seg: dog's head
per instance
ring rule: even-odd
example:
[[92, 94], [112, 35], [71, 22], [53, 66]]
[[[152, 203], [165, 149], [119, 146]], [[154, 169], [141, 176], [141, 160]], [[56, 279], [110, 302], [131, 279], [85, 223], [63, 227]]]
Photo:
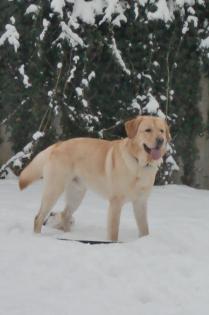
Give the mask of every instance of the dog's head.
[[126, 122], [125, 127], [128, 137], [133, 140], [134, 145], [140, 149], [140, 153], [143, 152], [148, 160], [158, 160], [162, 158], [166, 151], [166, 145], [171, 139], [169, 128], [165, 120], [159, 117], [147, 116], [138, 116], [136, 118]]

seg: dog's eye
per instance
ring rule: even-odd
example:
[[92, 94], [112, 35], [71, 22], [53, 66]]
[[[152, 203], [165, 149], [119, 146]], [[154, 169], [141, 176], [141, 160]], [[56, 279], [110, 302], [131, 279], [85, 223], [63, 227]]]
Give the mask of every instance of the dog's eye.
[[159, 130], [161, 131], [159, 132], [164, 133], [164, 130], [162, 129]]
[[145, 132], [150, 133], [152, 131], [151, 128], [147, 128], [145, 131]]

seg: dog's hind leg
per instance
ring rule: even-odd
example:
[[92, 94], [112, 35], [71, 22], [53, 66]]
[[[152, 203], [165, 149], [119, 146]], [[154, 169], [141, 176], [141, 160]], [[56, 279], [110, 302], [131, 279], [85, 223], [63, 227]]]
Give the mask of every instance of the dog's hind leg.
[[41, 231], [42, 226], [46, 217], [54, 205], [61, 194], [63, 193], [65, 184], [65, 178], [66, 177], [62, 176], [62, 172], [59, 173], [59, 170], [54, 170], [50, 172], [47, 172], [46, 177], [44, 177], [44, 188], [41, 205], [40, 209], [34, 220], [34, 232], [36, 233], [40, 233]]
[[65, 188], [65, 199], [66, 203], [65, 207], [63, 211], [59, 213], [52, 213], [48, 219], [45, 223], [46, 225], [50, 225], [51, 227], [56, 228], [62, 230], [66, 232], [69, 232], [72, 224], [74, 220], [73, 219], [73, 214], [77, 209], [80, 205], [84, 197], [86, 190], [86, 189], [82, 182], [78, 178], [74, 178], [72, 181], [68, 182], [68, 183]]

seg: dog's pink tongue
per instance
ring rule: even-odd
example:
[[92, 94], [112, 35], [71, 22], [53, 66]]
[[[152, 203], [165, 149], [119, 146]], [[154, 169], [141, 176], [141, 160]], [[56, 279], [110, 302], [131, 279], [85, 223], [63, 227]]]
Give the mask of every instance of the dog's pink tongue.
[[159, 149], [151, 149], [151, 150], [150, 154], [153, 160], [157, 160], [160, 159], [161, 156], [160, 151]]

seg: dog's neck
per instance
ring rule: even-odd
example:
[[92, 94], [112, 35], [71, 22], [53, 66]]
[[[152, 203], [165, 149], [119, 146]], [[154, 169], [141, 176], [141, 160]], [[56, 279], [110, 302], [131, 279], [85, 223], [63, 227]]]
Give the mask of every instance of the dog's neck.
[[142, 148], [141, 148], [132, 141], [131, 139], [127, 138], [125, 139], [127, 148], [130, 155], [138, 168], [151, 168], [158, 169], [160, 166], [162, 162], [162, 159], [156, 160], [158, 161], [153, 160], [149, 160], [144, 153]]

